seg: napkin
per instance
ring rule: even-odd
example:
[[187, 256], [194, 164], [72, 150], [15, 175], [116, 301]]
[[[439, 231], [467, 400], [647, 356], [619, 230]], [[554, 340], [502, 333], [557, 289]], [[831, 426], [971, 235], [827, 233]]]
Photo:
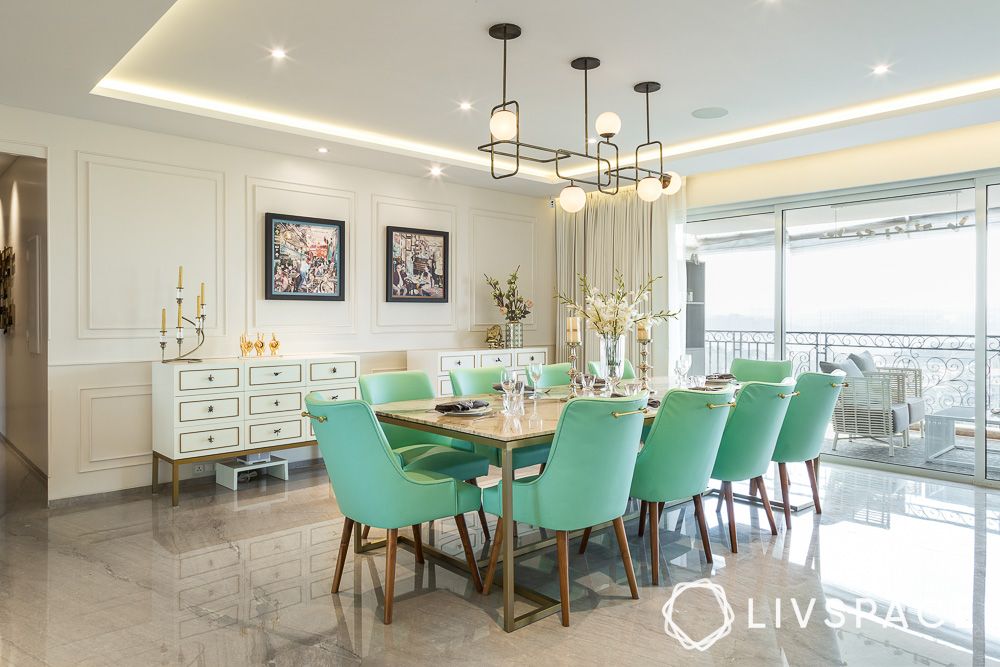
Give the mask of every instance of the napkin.
[[465, 400], [442, 403], [435, 406], [435, 410], [442, 413], [466, 412], [488, 407], [491, 404], [487, 401], [477, 399], [475, 400]]
[[729, 373], [719, 373], [717, 374], [712, 374], [707, 376], [705, 380], [718, 381], [730, 381], [735, 380], [735, 376]]

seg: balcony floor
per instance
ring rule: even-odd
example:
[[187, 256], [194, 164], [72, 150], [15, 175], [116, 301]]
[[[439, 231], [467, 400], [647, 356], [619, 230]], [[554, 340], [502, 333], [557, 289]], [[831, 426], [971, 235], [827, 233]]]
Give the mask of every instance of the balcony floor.
[[[833, 441], [832, 436], [827, 439], [822, 450], [823, 454], [952, 473], [973, 475], [975, 462], [974, 441], [972, 437], [956, 436], [955, 441], [957, 447], [941, 455], [928, 459], [927, 444], [924, 437], [915, 432], [911, 432], [909, 447], [900, 447], [901, 438], [897, 437], [894, 456], [890, 456], [890, 448], [888, 444], [870, 439], [860, 438], [850, 441], [842, 436], [838, 443], [836, 452], [832, 449]], [[991, 479], [1000, 479], [1000, 441], [992, 439], [988, 441], [987, 458], [987, 477]]]

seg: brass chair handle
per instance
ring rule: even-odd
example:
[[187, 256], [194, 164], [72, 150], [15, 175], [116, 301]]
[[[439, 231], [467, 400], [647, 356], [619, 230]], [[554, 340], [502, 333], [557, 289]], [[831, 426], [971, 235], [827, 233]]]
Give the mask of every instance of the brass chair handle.
[[327, 421], [327, 417], [322, 415], [319, 416], [313, 415], [307, 411], [303, 411], [301, 414], [302, 417], [307, 417], [311, 419], [315, 420], [320, 423], [323, 423]]
[[848, 387], [850, 386], [848, 382], [844, 382], [840, 383], [830, 383], [830, 386], [834, 388], [843, 387]]
[[613, 412], [611, 413], [613, 417], [618, 418], [624, 416], [636, 414], [648, 414], [648, 408], [643, 408], [637, 410], [621, 412]]
[[796, 392], [786, 393], [779, 393], [778, 396], [783, 399], [793, 397], [800, 395], [800, 391], [794, 391]]
[[713, 409], [725, 407], [736, 407], [736, 401], [730, 401], [730, 402], [719, 404], [707, 403], [706, 406], [709, 409]]

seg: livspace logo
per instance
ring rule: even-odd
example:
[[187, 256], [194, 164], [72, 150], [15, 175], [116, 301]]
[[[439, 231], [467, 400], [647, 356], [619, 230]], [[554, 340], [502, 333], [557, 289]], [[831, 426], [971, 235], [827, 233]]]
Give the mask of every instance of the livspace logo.
[[[678, 641], [684, 649], [705, 651], [731, 633], [736, 621], [734, 611], [723, 588], [706, 578], [678, 584], [661, 610], [664, 620], [664, 632]], [[913, 610], [897, 602], [890, 603], [881, 613], [878, 603], [870, 598], [856, 598], [853, 608], [838, 599], [825, 600], [822, 605], [823, 614], [816, 614], [817, 601], [815, 597], [801, 603], [796, 597], [785, 600], [779, 597], [770, 605], [774, 616], [755, 613], [755, 598], [747, 598], [747, 630], [772, 628], [781, 629], [783, 621], [783, 603], [792, 608], [793, 622], [803, 629], [813, 623], [822, 623], [833, 630], [845, 627], [849, 616], [855, 616], [854, 625], [860, 630], [863, 621], [875, 622], [886, 628], [893, 626], [907, 630], [911, 624], [906, 615], [907, 609], [923, 628], [934, 629], [944, 625], [943, 619], [927, 619], [920, 609]], [[699, 640], [693, 639], [674, 619], [676, 603], [682, 594], [693, 589], [706, 590], [713, 595], [719, 608], [720, 619], [717, 627]]]

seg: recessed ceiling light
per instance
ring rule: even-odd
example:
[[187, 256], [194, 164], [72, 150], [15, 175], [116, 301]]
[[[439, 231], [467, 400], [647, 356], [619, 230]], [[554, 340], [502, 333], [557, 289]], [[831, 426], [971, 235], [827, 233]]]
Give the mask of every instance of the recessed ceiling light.
[[281, 60], [287, 57], [287, 54], [285, 50], [281, 48], [273, 48], [270, 52], [271, 57], [276, 60]]
[[891, 68], [889, 64], [884, 63], [876, 65], [872, 69], [872, 74], [879, 76], [884, 75], [890, 72]]
[[317, 152], [321, 154], [325, 154], [328, 153], [328, 148], [324, 147], [317, 147]]
[[460, 110], [467, 111], [472, 109], [472, 105], [470, 102], [466, 101], [462, 101], [459, 106]]
[[443, 171], [442, 167], [436, 165], [431, 167], [429, 171], [431, 176], [438, 177], [442, 175]]
[[705, 107], [694, 110], [691, 115], [696, 118], [703, 119], [717, 119], [725, 116], [729, 113], [727, 109], [720, 107]]

